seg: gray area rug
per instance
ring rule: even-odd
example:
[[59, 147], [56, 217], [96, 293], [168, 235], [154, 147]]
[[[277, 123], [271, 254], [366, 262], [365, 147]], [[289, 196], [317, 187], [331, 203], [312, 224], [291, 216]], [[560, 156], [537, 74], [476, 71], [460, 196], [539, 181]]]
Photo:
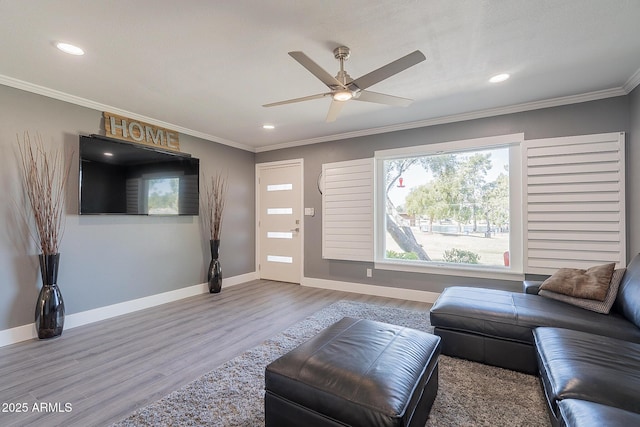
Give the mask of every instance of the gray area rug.
[[[429, 320], [429, 313], [348, 301], [341, 301], [331, 305], [206, 374], [193, 382], [156, 402], [138, 410], [113, 426], [233, 426], [256, 427], [264, 426], [264, 370], [267, 364], [313, 336], [321, 330], [346, 316], [380, 321], [432, 332]], [[550, 426], [546, 413], [542, 392], [536, 377], [441, 355], [439, 369], [439, 389], [426, 426]]]

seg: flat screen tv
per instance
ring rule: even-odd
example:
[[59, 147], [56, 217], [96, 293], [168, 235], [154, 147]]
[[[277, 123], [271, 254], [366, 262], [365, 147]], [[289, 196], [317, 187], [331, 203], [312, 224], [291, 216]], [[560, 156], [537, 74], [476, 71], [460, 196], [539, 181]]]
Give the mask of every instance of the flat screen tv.
[[95, 214], [142, 215], [199, 215], [199, 160], [187, 154], [169, 151], [113, 139], [97, 135], [80, 136], [79, 147], [80, 163], [79, 184], [79, 211], [80, 215]]

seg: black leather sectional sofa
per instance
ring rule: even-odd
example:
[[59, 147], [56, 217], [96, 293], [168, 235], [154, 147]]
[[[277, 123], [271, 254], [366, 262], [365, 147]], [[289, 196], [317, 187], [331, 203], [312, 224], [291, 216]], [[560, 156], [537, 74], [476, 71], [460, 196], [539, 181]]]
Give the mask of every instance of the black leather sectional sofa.
[[442, 341], [442, 354], [469, 359], [479, 362], [539, 375], [546, 396], [551, 423], [555, 426], [617, 426], [640, 425], [640, 253], [629, 264], [620, 284], [614, 305], [609, 314], [601, 314], [538, 295], [537, 290], [539, 283], [526, 282], [523, 293], [468, 287], [447, 287], [431, 309], [431, 322]]

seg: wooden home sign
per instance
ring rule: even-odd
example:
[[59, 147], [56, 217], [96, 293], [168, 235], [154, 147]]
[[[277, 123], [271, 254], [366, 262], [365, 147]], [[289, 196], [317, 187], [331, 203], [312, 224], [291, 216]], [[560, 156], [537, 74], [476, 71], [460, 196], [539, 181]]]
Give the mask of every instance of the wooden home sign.
[[137, 143], [175, 151], [180, 151], [179, 142], [179, 136], [178, 132], [173, 131], [133, 119], [106, 112], [103, 112], [105, 123], [105, 128], [106, 134], [105, 136]]

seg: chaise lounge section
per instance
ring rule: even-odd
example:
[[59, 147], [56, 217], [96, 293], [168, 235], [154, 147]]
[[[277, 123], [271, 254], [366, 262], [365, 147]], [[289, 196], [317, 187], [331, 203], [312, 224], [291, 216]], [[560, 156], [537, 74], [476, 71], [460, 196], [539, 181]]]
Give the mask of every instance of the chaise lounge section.
[[[467, 287], [453, 287], [445, 289], [432, 308], [430, 315], [435, 334], [442, 337], [442, 354], [458, 357], [531, 374], [537, 373], [538, 367], [534, 348], [533, 329], [542, 326], [564, 328], [604, 335], [623, 340], [640, 343], [640, 320], [634, 323], [634, 314], [640, 319], [640, 294], [640, 272], [640, 256], [636, 256], [627, 268], [618, 291], [618, 296], [610, 314], [601, 314], [532, 293], [520, 293], [490, 289]], [[527, 282], [524, 290], [531, 292], [536, 286]]]
[[[640, 425], [640, 398], [638, 394], [640, 387], [640, 344], [594, 334], [566, 329], [542, 327], [534, 331], [540, 378], [543, 386], [551, 421], [555, 425], [570, 425], [561, 417], [560, 403], [569, 399], [595, 403], [620, 410], [636, 414], [636, 421], [633, 425]], [[595, 409], [592, 405], [583, 405], [579, 408], [573, 407], [573, 412], [594, 415]], [[606, 425], [626, 425], [613, 423], [610, 419]]]
[[628, 266], [621, 281], [610, 314], [602, 314], [539, 295], [537, 284], [525, 283], [524, 293], [509, 292], [482, 288], [456, 287], [445, 289], [431, 310], [431, 322], [442, 341], [442, 354], [539, 375], [546, 396], [550, 420], [554, 426], [585, 426], [598, 425], [597, 420], [607, 419], [606, 425], [640, 425], [640, 398], [637, 393], [640, 388], [640, 255], [637, 255]]

